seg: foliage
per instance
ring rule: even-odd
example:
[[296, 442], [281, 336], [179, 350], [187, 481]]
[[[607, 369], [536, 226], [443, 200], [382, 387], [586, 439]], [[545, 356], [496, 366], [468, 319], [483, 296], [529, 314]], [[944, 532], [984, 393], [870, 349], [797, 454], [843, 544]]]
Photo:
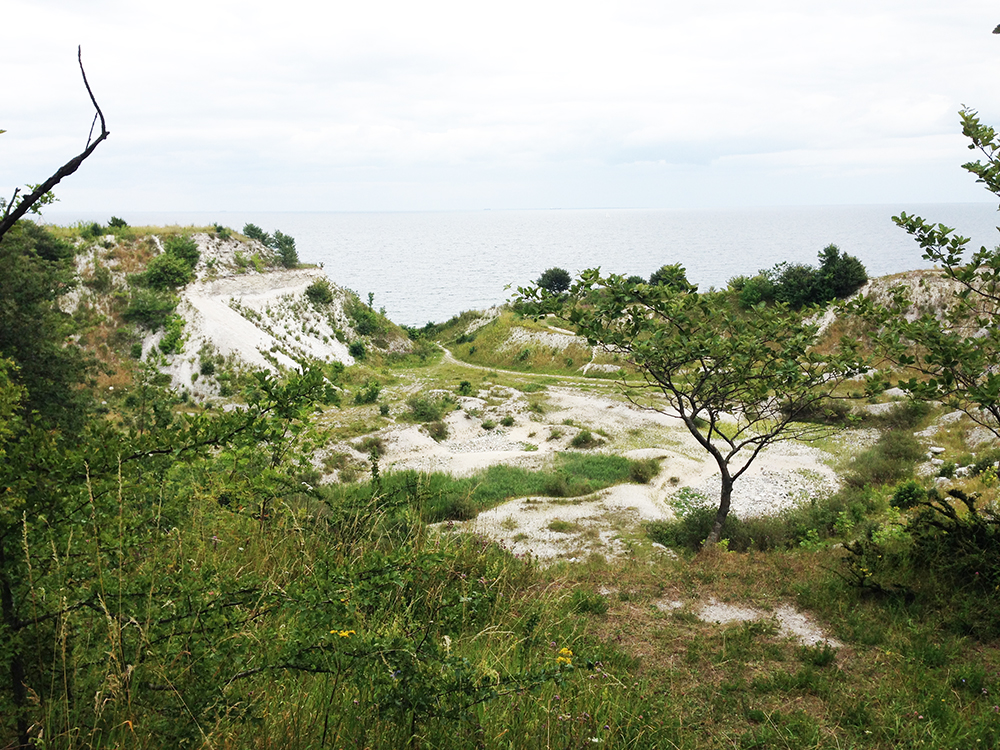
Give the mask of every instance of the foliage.
[[263, 231], [261, 228], [252, 223], [248, 223], [243, 226], [242, 234], [251, 240], [255, 240], [268, 247], [270, 247], [273, 241], [271, 236]]
[[360, 340], [354, 340], [348, 347], [349, 354], [357, 360], [365, 359], [367, 351], [364, 342]]
[[379, 480], [360, 485], [331, 487], [329, 491], [334, 502], [356, 502], [372, 493], [376, 486], [386, 494], [417, 493], [422, 499], [421, 514], [425, 521], [467, 520], [483, 510], [493, 507], [510, 498], [544, 495], [555, 497], [580, 497], [629, 480], [633, 462], [618, 456], [567, 453], [559, 454], [551, 468], [543, 471], [532, 471], [510, 465], [496, 465], [469, 476], [457, 477], [438, 472], [423, 474], [415, 471], [389, 472], [380, 475]]
[[307, 298], [316, 306], [330, 304], [333, 300], [333, 293], [328, 280], [324, 279], [318, 279], [306, 288], [305, 293]]
[[179, 354], [183, 350], [184, 338], [183, 327], [184, 329], [184, 321], [183, 317], [175, 313], [171, 313], [167, 318], [164, 326], [165, 330], [164, 334], [159, 343], [159, 349], [165, 354]]
[[278, 262], [285, 268], [296, 268], [299, 264], [299, 259], [295, 245], [294, 238], [275, 229], [272, 240], [271, 246], [276, 252]]
[[959, 633], [992, 640], [1000, 634], [1000, 520], [993, 504], [981, 504], [979, 496], [952, 489], [944, 498], [935, 490], [926, 491], [908, 483], [898, 488], [893, 498], [893, 505], [910, 512], [908, 520], [900, 526], [899, 534], [886, 539], [868, 537], [849, 546], [850, 556], [845, 561], [847, 578], [859, 586], [883, 592], [900, 591], [926, 598], [944, 611], [951, 626]]
[[564, 292], [569, 289], [572, 279], [571, 275], [564, 268], [553, 267], [544, 271], [536, 282], [537, 286], [550, 292], [555, 294]]
[[354, 403], [359, 405], [372, 404], [377, 402], [381, 392], [381, 384], [377, 381], [373, 380], [369, 380], [364, 387], [355, 393], [354, 399]]
[[[942, 268], [942, 276], [954, 283], [958, 291], [946, 310], [919, 313], [910, 298], [910, 291], [904, 286], [893, 288], [891, 300], [883, 303], [869, 297], [850, 308], [870, 323], [872, 343], [892, 368], [904, 368], [913, 375], [898, 379], [897, 386], [921, 401], [939, 400], [966, 413], [971, 419], [1000, 436], [1000, 374], [995, 366], [1000, 356], [1000, 326], [997, 321], [1000, 302], [1000, 250], [982, 247], [966, 260], [964, 254], [970, 239], [954, 233], [954, 229], [903, 212], [892, 219], [915, 238], [923, 251], [924, 258]], [[1000, 140], [993, 128], [983, 125], [975, 111], [967, 108], [960, 111], [963, 133], [970, 141], [969, 149], [978, 150], [985, 160], [967, 163], [962, 166], [976, 176], [995, 195], [1000, 195]]]
[[601, 439], [593, 435], [592, 431], [584, 429], [577, 433], [570, 441], [570, 446], [579, 449], [588, 449], [596, 447], [604, 443]]
[[200, 258], [200, 253], [196, 242], [190, 237], [186, 235], [171, 235], [164, 240], [164, 252], [181, 260], [192, 270], [196, 267]]
[[810, 305], [824, 304], [832, 300], [849, 296], [866, 283], [868, 277], [865, 267], [856, 257], [841, 253], [836, 245], [830, 244], [818, 254], [820, 265], [818, 269], [804, 264], [779, 263], [770, 269], [760, 271], [752, 277], [736, 277], [729, 282], [729, 288], [738, 294], [740, 305], [746, 310], [759, 304], [776, 302], [785, 303], [795, 310]]
[[590, 342], [612, 352], [626, 354], [645, 379], [645, 388], [664, 396], [663, 408], [678, 414], [691, 434], [715, 461], [722, 475], [722, 487], [712, 541], [717, 541], [730, 506], [733, 483], [745, 473], [761, 450], [773, 442], [816, 435], [823, 427], [797, 422], [799, 414], [836, 394], [838, 385], [860, 369], [860, 360], [846, 340], [836, 354], [824, 357], [811, 348], [818, 328], [783, 305], [756, 308], [750, 317], [733, 311], [713, 293], [684, 292], [666, 285], [631, 285], [621, 275], [602, 278], [596, 270], [585, 271], [565, 299], [536, 288], [519, 290], [527, 310], [537, 314], [554, 314], [570, 322]]
[[108, 223], [109, 229], [124, 229], [129, 227], [128, 223], [124, 220], [116, 216], [112, 216]]
[[445, 414], [455, 406], [452, 398], [448, 396], [442, 396], [436, 398], [417, 394], [407, 399], [407, 404], [410, 410], [410, 417], [416, 422], [436, 422], [441, 420]]
[[662, 266], [651, 275], [649, 281], [649, 285], [660, 286], [665, 286], [676, 292], [683, 293], [697, 291], [697, 286], [689, 283], [686, 276], [686, 271], [681, 264], [670, 264]]
[[124, 321], [136, 324], [151, 331], [157, 330], [165, 326], [167, 321], [176, 308], [179, 301], [175, 295], [148, 289], [141, 288], [134, 291], [129, 301], [128, 307], [123, 311], [122, 316]]
[[165, 252], [151, 259], [140, 279], [149, 289], [160, 291], [175, 290], [186, 285], [193, 276], [191, 266], [183, 259], [170, 253]]
[[58, 300], [74, 287], [73, 248], [33, 222], [23, 221], [18, 223], [0, 239], [0, 359], [8, 359], [17, 366], [6, 374], [12, 382], [27, 389], [22, 401], [22, 414], [26, 419], [74, 430], [79, 429], [91, 400], [90, 394], [79, 387], [89, 374], [93, 362], [70, 338], [73, 328], [72, 320], [58, 308]]

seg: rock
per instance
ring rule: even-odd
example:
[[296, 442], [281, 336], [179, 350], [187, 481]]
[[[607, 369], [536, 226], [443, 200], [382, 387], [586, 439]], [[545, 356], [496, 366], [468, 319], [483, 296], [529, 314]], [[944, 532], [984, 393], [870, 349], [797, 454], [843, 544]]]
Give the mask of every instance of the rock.
[[940, 466], [944, 464], [944, 460], [937, 458], [932, 458], [930, 462], [932, 465], [936, 466]]
[[931, 446], [929, 449], [929, 453], [937, 455], [945, 452], [945, 448], [938, 446]]

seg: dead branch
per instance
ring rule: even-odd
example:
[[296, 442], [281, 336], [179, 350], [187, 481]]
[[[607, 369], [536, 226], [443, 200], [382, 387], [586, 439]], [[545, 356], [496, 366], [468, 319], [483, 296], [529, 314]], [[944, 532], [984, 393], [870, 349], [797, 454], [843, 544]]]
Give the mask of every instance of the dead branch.
[[[51, 176], [18, 202], [16, 202], [17, 190], [0, 221], [0, 239], [21, 218], [26, 214], [37, 201], [64, 178], [74, 173], [84, 161], [109, 134], [103, 113], [99, 106], [88, 82], [82, 62], [82, 51], [78, 45], [78, 62], [86, 89], [96, 111], [85, 150], [73, 158], [61, 167]], [[91, 142], [93, 131], [99, 118], [102, 132]]]

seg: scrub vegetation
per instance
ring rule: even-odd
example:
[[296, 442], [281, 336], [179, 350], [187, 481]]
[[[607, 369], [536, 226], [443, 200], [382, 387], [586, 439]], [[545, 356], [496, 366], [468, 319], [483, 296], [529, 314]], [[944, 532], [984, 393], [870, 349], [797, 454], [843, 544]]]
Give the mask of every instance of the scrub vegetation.
[[[354, 365], [309, 362], [272, 373], [250, 372], [207, 347], [195, 355], [194, 371], [228, 389], [224, 399], [200, 400], [169, 386], [148, 330], [183, 351], [184, 328], [173, 316], [184, 273], [196, 266], [185, 229], [150, 234], [119, 220], [52, 231], [20, 221], [0, 239], [0, 689], [0, 746], [23, 748], [185, 747], [636, 748], [986, 748], [1000, 745], [1000, 529], [994, 357], [996, 252], [984, 250], [965, 263], [945, 230], [902, 215], [900, 224], [947, 255], [945, 274], [970, 290], [947, 309], [907, 319], [908, 294], [855, 304], [844, 349], [878, 374], [867, 379], [801, 381], [792, 368], [831, 362], [841, 341], [816, 349], [814, 324], [778, 298], [746, 308], [739, 288], [700, 295], [678, 267], [665, 265], [656, 281], [595, 275], [488, 319], [474, 313], [407, 332], [414, 348], [397, 354], [379, 347], [396, 329], [356, 296], [344, 312], [366, 345]], [[837, 457], [841, 488], [767, 516], [719, 515], [718, 499], [668, 481], [669, 463], [615, 453], [627, 440], [595, 422], [562, 418], [554, 393], [611, 392], [615, 384], [584, 379], [583, 363], [610, 365], [627, 398], [644, 408], [664, 409], [664, 374], [653, 344], [674, 339], [643, 321], [662, 309], [683, 313], [719, 340], [734, 332], [771, 331], [770, 352], [695, 340], [719, 365], [762, 380], [728, 401], [767, 423], [818, 439]], [[622, 520], [619, 554], [593, 553], [543, 566], [461, 523], [510, 499], [559, 505], [545, 525], [550, 537], [594, 533], [576, 505], [617, 485], [642, 484], [669, 490], [675, 518], [628, 531]], [[504, 430], [531, 429], [534, 450], [563, 439], [546, 457], [464, 472], [395, 470], [388, 464], [388, 426], [429, 431], [442, 441], [467, 419], [477, 440], [504, 441]], [[735, 441], [740, 422], [721, 418], [713, 405], [688, 412], [692, 440]], [[995, 137], [967, 110], [962, 123], [988, 158], [973, 169], [996, 192]], [[803, 641], [782, 630], [780, 613], [790, 606], [822, 623], [827, 641]], [[707, 601], [764, 611], [754, 622], [710, 622], [698, 616]], [[688, 362], [671, 376], [677, 391], [720, 385]], [[621, 307], [641, 346], [623, 347], [602, 315]], [[319, 286], [301, 300], [302, 317], [333, 305]], [[562, 323], [529, 320], [529, 312], [562, 314]], [[986, 356], [959, 357], [975, 338]], [[789, 351], [794, 355], [760, 368], [760, 358]], [[512, 515], [501, 523], [513, 534], [524, 529]]]

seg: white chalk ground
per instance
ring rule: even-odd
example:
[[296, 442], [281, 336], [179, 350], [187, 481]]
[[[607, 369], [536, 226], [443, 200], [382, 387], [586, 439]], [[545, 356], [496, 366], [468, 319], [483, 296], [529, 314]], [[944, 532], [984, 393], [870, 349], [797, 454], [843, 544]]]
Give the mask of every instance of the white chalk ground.
[[[465, 523], [463, 527], [501, 541], [517, 555], [530, 555], [541, 561], [580, 560], [595, 553], [610, 557], [626, 554], [644, 521], [673, 518], [671, 496], [686, 487], [703, 495], [709, 505], [717, 501], [720, 483], [717, 467], [676, 418], [656, 411], [640, 409], [607, 393], [589, 393], [566, 385], [548, 388], [546, 410], [542, 417], [529, 411], [527, 396], [516, 390], [495, 386], [488, 392], [460, 399], [462, 408], [446, 416], [450, 436], [438, 444], [418, 425], [395, 426], [382, 434], [388, 451], [383, 461], [384, 468], [442, 471], [461, 476], [501, 463], [539, 469], [552, 459], [554, 452], [568, 450], [571, 439], [583, 428], [605, 432], [605, 445], [592, 450], [606, 450], [632, 458], [660, 458], [660, 473], [647, 484], [624, 484], [581, 498], [526, 497], [508, 501]], [[826, 462], [832, 457], [806, 444], [780, 443], [763, 452], [734, 488], [732, 510], [743, 517], [775, 512], [838, 488], [837, 476]], [[496, 422], [508, 415], [515, 419], [514, 426], [484, 430], [480, 422], [487, 417]]]
[[[185, 320], [185, 345], [182, 354], [169, 356], [164, 371], [170, 374], [175, 388], [188, 391], [197, 398], [210, 398], [216, 394], [216, 388], [210, 380], [197, 378], [202, 350], [238, 360], [253, 369], [277, 370], [277, 366], [297, 369], [301, 360], [336, 361], [349, 365], [355, 363], [347, 347], [353, 332], [344, 310], [346, 291], [330, 281], [321, 268], [307, 268], [290, 270], [268, 267], [259, 273], [252, 263], [237, 264], [237, 253], [247, 256], [256, 250], [264, 258], [271, 252], [254, 242], [249, 244], [199, 233], [191, 236], [198, 244], [201, 257], [196, 269], [196, 280], [183, 289], [178, 312]], [[333, 294], [333, 303], [318, 307], [307, 301], [305, 290], [320, 279], [328, 283]], [[146, 340], [144, 355], [159, 344], [162, 332]]]

